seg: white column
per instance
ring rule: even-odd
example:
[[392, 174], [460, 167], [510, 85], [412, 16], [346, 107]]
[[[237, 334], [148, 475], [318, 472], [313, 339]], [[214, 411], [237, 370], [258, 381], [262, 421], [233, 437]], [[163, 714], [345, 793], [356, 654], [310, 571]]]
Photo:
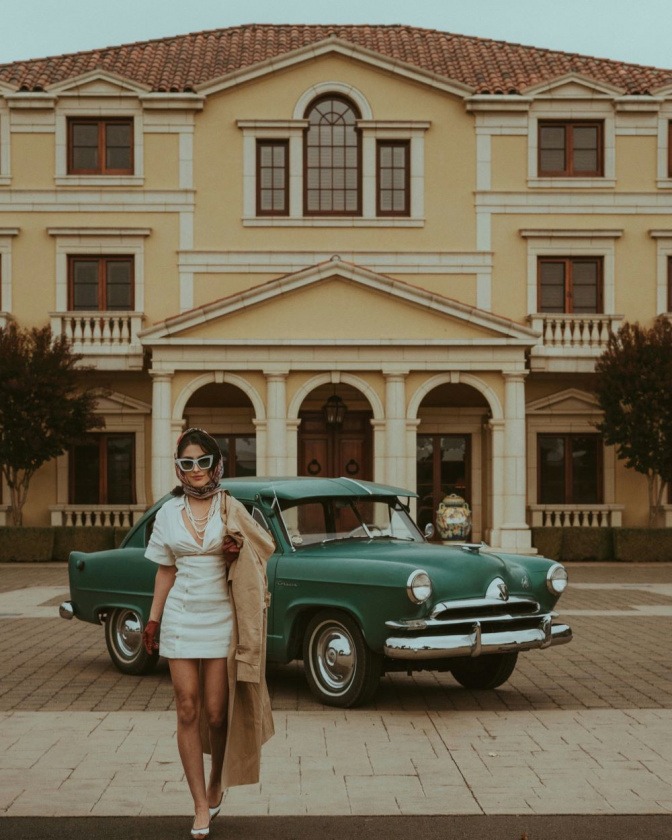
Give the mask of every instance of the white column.
[[502, 525], [500, 545], [505, 549], [515, 551], [531, 551], [531, 532], [526, 522], [526, 451], [525, 428], [525, 372], [504, 375], [505, 382], [504, 469], [504, 521]]
[[266, 457], [265, 473], [270, 476], [284, 475], [288, 473], [287, 456], [287, 417], [286, 384], [288, 370], [264, 371], [267, 386]]
[[150, 372], [152, 379], [152, 496], [154, 502], [167, 493], [175, 484], [172, 453], [173, 449], [173, 442], [171, 438], [172, 384], [172, 374]]
[[489, 422], [491, 433], [491, 444], [490, 507], [491, 514], [490, 519], [490, 527], [487, 533], [487, 542], [493, 546], [499, 546], [501, 538], [501, 529], [504, 519], [504, 420], [491, 420]]
[[385, 456], [386, 467], [384, 471], [386, 483], [397, 486], [406, 486], [408, 473], [408, 460], [406, 426], [406, 400], [405, 381], [409, 371], [384, 371], [386, 386], [386, 397]]

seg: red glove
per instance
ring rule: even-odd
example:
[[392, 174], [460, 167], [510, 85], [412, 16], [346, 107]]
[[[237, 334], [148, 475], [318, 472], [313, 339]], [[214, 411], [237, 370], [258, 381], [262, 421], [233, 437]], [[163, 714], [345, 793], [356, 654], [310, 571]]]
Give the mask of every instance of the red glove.
[[227, 534], [223, 540], [223, 550], [224, 560], [227, 566], [229, 565], [237, 559], [240, 551], [240, 548], [234, 539], [234, 538]]
[[159, 629], [159, 622], [154, 620], [149, 620], [143, 632], [142, 637], [143, 644], [147, 653], [151, 655], [159, 651], [159, 643], [157, 637]]

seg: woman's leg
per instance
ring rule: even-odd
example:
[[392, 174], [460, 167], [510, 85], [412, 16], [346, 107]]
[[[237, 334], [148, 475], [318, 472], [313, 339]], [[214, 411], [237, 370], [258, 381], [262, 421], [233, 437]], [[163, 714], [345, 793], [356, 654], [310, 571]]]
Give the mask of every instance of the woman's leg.
[[228, 706], [228, 686], [227, 659], [206, 659], [202, 660], [204, 671], [204, 707], [209, 727], [211, 750], [211, 769], [207, 792], [209, 807], [215, 807], [220, 802], [222, 790], [221, 779], [226, 741]]
[[170, 672], [176, 700], [177, 714], [177, 736], [178, 748], [190, 791], [194, 802], [195, 812], [194, 828], [203, 828], [209, 826], [209, 815], [205, 784], [203, 755], [199, 729], [200, 697], [198, 660], [186, 659], [169, 659]]

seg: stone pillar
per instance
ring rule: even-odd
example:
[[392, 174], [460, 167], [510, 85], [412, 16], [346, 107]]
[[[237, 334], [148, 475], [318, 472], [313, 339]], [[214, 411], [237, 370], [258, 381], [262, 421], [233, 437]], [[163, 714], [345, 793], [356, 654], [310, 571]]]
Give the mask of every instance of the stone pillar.
[[173, 464], [173, 441], [171, 435], [172, 390], [172, 373], [150, 372], [152, 380], [152, 499], [156, 501], [168, 492], [175, 484]]
[[489, 423], [491, 434], [491, 440], [490, 444], [491, 452], [490, 499], [490, 527], [487, 532], [487, 542], [494, 547], [500, 545], [501, 535], [501, 528], [504, 518], [504, 421], [491, 419]]
[[267, 409], [266, 432], [266, 453], [265, 474], [270, 476], [288, 475], [287, 432], [287, 417], [286, 382], [289, 370], [271, 370], [265, 372], [267, 388], [266, 405]]
[[407, 486], [408, 472], [408, 465], [406, 411], [406, 398], [405, 381], [409, 371], [384, 370], [386, 389], [385, 461], [385, 480], [388, 484], [401, 487]]
[[504, 508], [504, 522], [502, 523], [500, 545], [504, 550], [531, 552], [531, 532], [526, 521], [526, 434], [525, 411], [525, 372], [504, 375], [505, 380], [504, 431], [504, 486], [503, 490]]

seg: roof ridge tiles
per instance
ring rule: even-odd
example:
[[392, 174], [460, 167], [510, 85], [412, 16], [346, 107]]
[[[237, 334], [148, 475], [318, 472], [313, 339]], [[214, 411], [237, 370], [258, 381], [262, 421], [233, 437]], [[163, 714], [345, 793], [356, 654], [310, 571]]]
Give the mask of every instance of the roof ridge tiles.
[[59, 55], [0, 64], [0, 80], [21, 90], [38, 90], [97, 69], [103, 69], [135, 81], [149, 82], [154, 90], [179, 92], [331, 38], [349, 42], [368, 51], [418, 68], [435, 76], [459, 83], [479, 93], [519, 93], [526, 88], [573, 72], [607, 83], [631, 93], [645, 94], [651, 90], [672, 83], [672, 70], [540, 47], [401, 24], [285, 24], [249, 23], [232, 27], [211, 29]]

